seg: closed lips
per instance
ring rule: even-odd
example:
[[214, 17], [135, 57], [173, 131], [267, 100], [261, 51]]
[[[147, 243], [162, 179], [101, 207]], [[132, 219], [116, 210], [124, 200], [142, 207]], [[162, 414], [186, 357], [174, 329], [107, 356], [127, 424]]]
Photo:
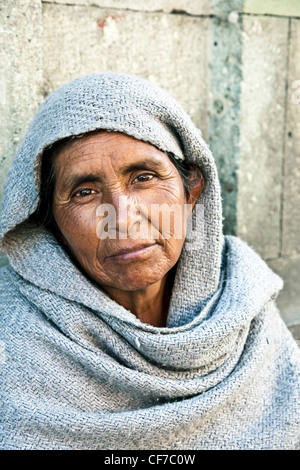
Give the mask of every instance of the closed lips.
[[141, 251], [147, 248], [149, 248], [155, 245], [155, 243], [150, 243], [146, 244], [136, 245], [120, 249], [114, 253], [106, 257], [109, 258], [117, 256], [121, 256], [124, 255]]

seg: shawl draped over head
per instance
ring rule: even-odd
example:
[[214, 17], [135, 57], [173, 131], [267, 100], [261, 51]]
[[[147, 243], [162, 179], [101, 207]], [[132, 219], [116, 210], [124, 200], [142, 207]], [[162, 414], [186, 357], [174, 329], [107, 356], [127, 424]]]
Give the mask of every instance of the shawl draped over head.
[[[2, 268], [0, 289], [1, 403], [0, 448], [5, 449], [262, 449], [297, 449], [300, 444], [299, 370], [300, 357], [297, 345], [281, 318], [274, 302], [283, 283], [253, 250], [236, 237], [223, 236], [220, 188], [214, 160], [200, 132], [173, 98], [156, 86], [137, 77], [115, 73], [100, 73], [79, 77], [52, 93], [40, 107], [14, 160], [8, 177], [1, 217], [0, 248], [9, 258], [9, 266]], [[129, 311], [114, 301], [79, 271], [51, 233], [31, 220], [39, 201], [41, 158], [45, 147], [68, 136], [79, 135], [98, 129], [122, 132], [201, 167], [207, 184], [194, 209], [201, 206], [203, 215], [200, 246], [184, 244], [177, 268], [166, 327], [158, 328], [141, 322]]]

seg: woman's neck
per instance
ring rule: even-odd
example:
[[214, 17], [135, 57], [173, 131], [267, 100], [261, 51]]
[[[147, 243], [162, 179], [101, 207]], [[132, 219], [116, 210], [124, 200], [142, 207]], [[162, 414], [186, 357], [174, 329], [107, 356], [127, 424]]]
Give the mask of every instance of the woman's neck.
[[144, 289], [135, 291], [123, 291], [108, 287], [104, 289], [110, 296], [114, 300], [131, 312], [141, 321], [156, 327], [165, 327], [166, 323], [170, 300], [173, 281], [172, 273], [168, 273], [163, 279], [156, 283], [146, 287]]

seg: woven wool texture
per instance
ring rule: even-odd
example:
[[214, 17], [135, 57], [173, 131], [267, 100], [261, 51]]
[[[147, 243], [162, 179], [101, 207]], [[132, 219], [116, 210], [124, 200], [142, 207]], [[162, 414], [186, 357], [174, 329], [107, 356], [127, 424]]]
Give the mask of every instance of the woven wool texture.
[[[297, 449], [300, 445], [300, 352], [274, 304], [283, 283], [251, 248], [237, 238], [222, 236], [222, 217], [220, 187], [214, 160], [199, 131], [172, 97], [151, 83], [133, 76], [114, 73], [103, 73], [80, 77], [52, 93], [38, 111], [16, 156], [9, 174], [1, 216], [1, 248], [8, 256], [10, 265], [1, 270], [0, 302], [0, 339], [5, 350], [0, 365], [2, 375], [0, 441], [1, 449]], [[97, 129], [119, 131], [173, 153], [178, 158], [199, 164], [205, 176], [206, 186], [195, 207], [202, 207], [201, 244], [195, 245], [186, 241], [178, 264], [166, 328], [157, 328], [141, 322], [130, 312], [113, 301], [78, 270], [51, 234], [28, 219], [38, 206], [41, 156], [46, 146], [67, 136], [81, 134]]]

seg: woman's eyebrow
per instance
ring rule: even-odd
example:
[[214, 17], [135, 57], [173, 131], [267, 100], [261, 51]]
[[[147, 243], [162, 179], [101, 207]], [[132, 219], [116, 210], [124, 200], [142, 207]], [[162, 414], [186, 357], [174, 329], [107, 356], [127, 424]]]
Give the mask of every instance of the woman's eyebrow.
[[85, 182], [100, 182], [101, 178], [99, 174], [88, 173], [84, 174], [80, 174], [76, 175], [76, 174], [69, 177], [66, 177], [64, 181], [63, 182], [61, 187], [63, 191], [68, 189], [73, 188]]
[[159, 171], [160, 170], [165, 170], [166, 166], [164, 162], [160, 160], [151, 158], [152, 159], [146, 158], [141, 161], [132, 163], [124, 166], [122, 169], [122, 173], [125, 173], [136, 170], [145, 170], [150, 169]]
[[[68, 190], [86, 182], [103, 182], [103, 179], [100, 174], [94, 173], [83, 173], [71, 175], [65, 178], [61, 186], [61, 190], [64, 191]], [[159, 171], [166, 170], [166, 166], [163, 161], [157, 159], [151, 158], [151, 159], [147, 158], [142, 161], [132, 163], [124, 166], [121, 170], [123, 174], [136, 170], [155, 170]]]

